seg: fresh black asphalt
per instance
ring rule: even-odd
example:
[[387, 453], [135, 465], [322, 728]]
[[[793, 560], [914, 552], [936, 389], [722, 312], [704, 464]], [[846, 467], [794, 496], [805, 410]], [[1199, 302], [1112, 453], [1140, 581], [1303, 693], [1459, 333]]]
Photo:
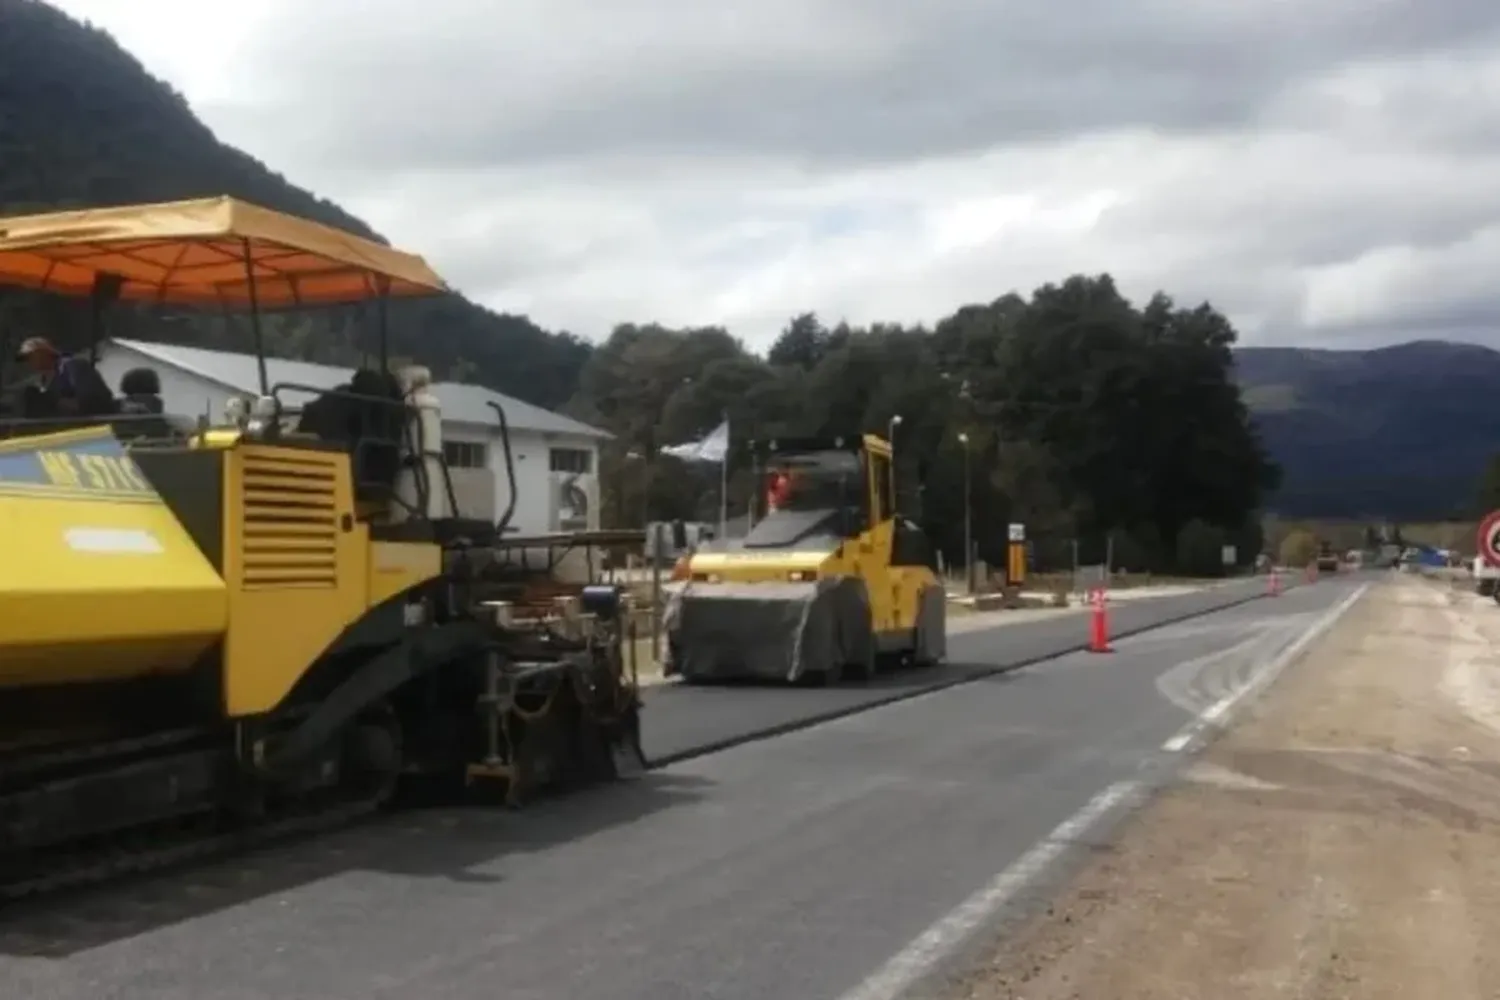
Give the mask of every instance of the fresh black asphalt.
[[[1191, 718], [1195, 683], [1207, 699], [1221, 684], [1180, 677], [1180, 665], [1209, 660], [1204, 671], [1239, 676], [1289, 642], [1352, 588], [1340, 580], [1239, 604], [1231, 591], [1117, 607], [1113, 615], [1121, 633], [1218, 605], [1230, 606], [1183, 624], [1117, 640], [1113, 655], [1071, 653], [1029, 669], [980, 674], [1081, 644], [1081, 622], [1073, 617], [954, 637], [948, 680], [970, 683], [661, 767], [636, 780], [513, 811], [478, 809], [419, 812], [211, 866], [122, 885], [0, 918], [0, 997], [45, 1000], [494, 1000], [835, 1000], [1110, 783], [1166, 766], [1160, 744]], [[785, 699], [811, 696], [825, 711], [910, 690], [893, 678], [885, 688], [839, 691], [698, 690], [654, 695], [650, 707], [656, 727], [678, 726], [677, 747], [687, 746], [687, 726], [672, 713], [746, 694], [743, 733], [808, 712]], [[1172, 672], [1174, 697], [1164, 697], [1161, 678]], [[736, 715], [727, 701], [716, 705], [722, 719]], [[1211, 657], [1240, 644], [1243, 654]]]
[[[1088, 641], [1087, 613], [1074, 613], [954, 635], [949, 640], [948, 662], [939, 668], [913, 669], [880, 676], [871, 682], [823, 689], [741, 685], [714, 687], [671, 684], [648, 690], [643, 718], [643, 745], [652, 763], [668, 763], [783, 732], [888, 702], [1015, 668], [1084, 648]], [[1110, 632], [1116, 639], [1194, 616], [1265, 597], [1269, 589], [1265, 578], [1256, 577], [1188, 593], [1119, 602], [1109, 609]]]

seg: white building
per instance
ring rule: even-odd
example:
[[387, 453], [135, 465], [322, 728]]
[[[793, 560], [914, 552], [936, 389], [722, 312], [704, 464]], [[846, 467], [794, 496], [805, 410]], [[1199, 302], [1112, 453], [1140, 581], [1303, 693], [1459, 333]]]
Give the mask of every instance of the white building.
[[[598, 449], [609, 433], [477, 385], [437, 382], [431, 387], [441, 406], [445, 455], [461, 515], [494, 521], [508, 501], [505, 460], [493, 403], [502, 407], [508, 422], [517, 486], [511, 533], [525, 536], [599, 528]], [[116, 338], [100, 343], [97, 365], [106, 382], [117, 391], [122, 374], [137, 367], [153, 368], [160, 376], [164, 409], [170, 414], [221, 422], [230, 397], [256, 397], [260, 383], [256, 359], [250, 355]], [[269, 384], [298, 384], [326, 391], [348, 382], [353, 370], [298, 361], [267, 358]], [[312, 397], [291, 392], [278, 394], [288, 405], [301, 406]]]

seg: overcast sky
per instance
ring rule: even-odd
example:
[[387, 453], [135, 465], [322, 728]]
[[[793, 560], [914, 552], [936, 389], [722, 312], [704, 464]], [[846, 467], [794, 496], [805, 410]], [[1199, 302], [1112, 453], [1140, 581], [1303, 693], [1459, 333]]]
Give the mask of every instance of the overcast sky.
[[1432, 336], [1500, 343], [1500, 2], [1483, 0], [596, 0], [57, 0], [58, 6], [105, 28], [184, 94], [219, 136], [364, 218], [399, 245], [421, 253], [469, 297], [595, 338], [621, 320], [724, 325], [761, 348], [791, 314], [812, 308], [829, 320], [932, 321], [957, 307], [1081, 271], [1111, 271], [1134, 298], [1162, 287], [1181, 301], [1209, 299], [1233, 317], [1247, 342], [1355, 346]]

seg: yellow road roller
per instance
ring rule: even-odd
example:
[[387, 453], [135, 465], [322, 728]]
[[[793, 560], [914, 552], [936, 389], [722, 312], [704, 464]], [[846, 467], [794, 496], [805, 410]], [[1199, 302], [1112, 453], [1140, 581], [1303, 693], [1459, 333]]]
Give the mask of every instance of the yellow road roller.
[[[134, 391], [91, 413], [10, 414], [0, 421], [0, 758], [0, 896], [13, 896], [190, 855], [195, 846], [377, 809], [407, 781], [456, 790], [493, 780], [513, 803], [537, 787], [614, 778], [641, 765], [637, 691], [622, 662], [622, 594], [613, 587], [585, 586], [553, 614], [522, 616], [491, 587], [502, 525], [459, 517], [443, 456], [441, 415], [425, 369], [386, 370], [385, 302], [392, 297], [447, 294], [446, 285], [420, 258], [337, 230], [226, 198], [0, 219], [0, 284], [92, 300], [103, 319], [112, 305], [228, 308], [246, 314], [259, 349], [261, 310], [371, 303], [381, 359], [335, 390], [267, 384], [263, 362], [259, 395], [233, 402], [221, 421], [181, 421], [161, 412], [158, 381], [135, 372]], [[315, 396], [300, 408], [289, 401], [298, 391]]]
[[946, 656], [946, 597], [929, 540], [916, 524], [898, 514], [891, 444], [876, 435], [819, 439], [784, 439], [750, 445], [756, 464], [767, 476], [766, 513], [739, 543], [718, 542], [694, 553], [685, 569], [687, 578], [670, 598], [663, 620], [667, 643], [664, 672], [690, 682], [743, 679], [822, 684], [869, 678], [881, 663], [939, 664]]

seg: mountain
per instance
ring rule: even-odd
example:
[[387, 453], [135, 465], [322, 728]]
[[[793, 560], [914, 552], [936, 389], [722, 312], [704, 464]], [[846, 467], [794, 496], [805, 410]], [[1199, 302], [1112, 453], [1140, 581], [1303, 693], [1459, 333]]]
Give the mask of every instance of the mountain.
[[1385, 516], [1410, 522], [1466, 515], [1483, 465], [1500, 447], [1500, 353], [1482, 346], [1434, 341], [1417, 341], [1375, 350], [1317, 350], [1294, 348], [1242, 348], [1235, 353], [1238, 379], [1270, 453], [1283, 467], [1284, 484], [1271, 506], [1286, 517]]
[[[183, 97], [150, 74], [105, 32], [77, 22], [39, 0], [0, 0], [0, 215], [78, 207], [173, 200], [227, 194], [379, 239], [369, 226], [328, 201], [294, 185], [253, 158], [222, 143], [193, 114]], [[469, 377], [537, 405], [557, 409], [571, 396], [591, 347], [576, 337], [545, 332], [521, 316], [495, 314], [454, 295], [440, 300], [392, 303], [390, 328], [393, 355], [421, 358], [440, 377]], [[332, 318], [269, 322], [268, 341], [276, 353], [309, 360], [350, 361], [367, 341], [354, 317], [346, 312]], [[0, 332], [13, 338], [20, 327], [72, 330], [79, 319], [64, 306], [40, 305], [38, 297], [11, 293], [0, 306]], [[192, 319], [177, 323], [173, 339], [205, 346], [238, 347], [245, 343], [242, 326], [226, 332], [223, 322]], [[143, 329], [127, 314], [113, 332], [160, 340], [161, 328]]]

